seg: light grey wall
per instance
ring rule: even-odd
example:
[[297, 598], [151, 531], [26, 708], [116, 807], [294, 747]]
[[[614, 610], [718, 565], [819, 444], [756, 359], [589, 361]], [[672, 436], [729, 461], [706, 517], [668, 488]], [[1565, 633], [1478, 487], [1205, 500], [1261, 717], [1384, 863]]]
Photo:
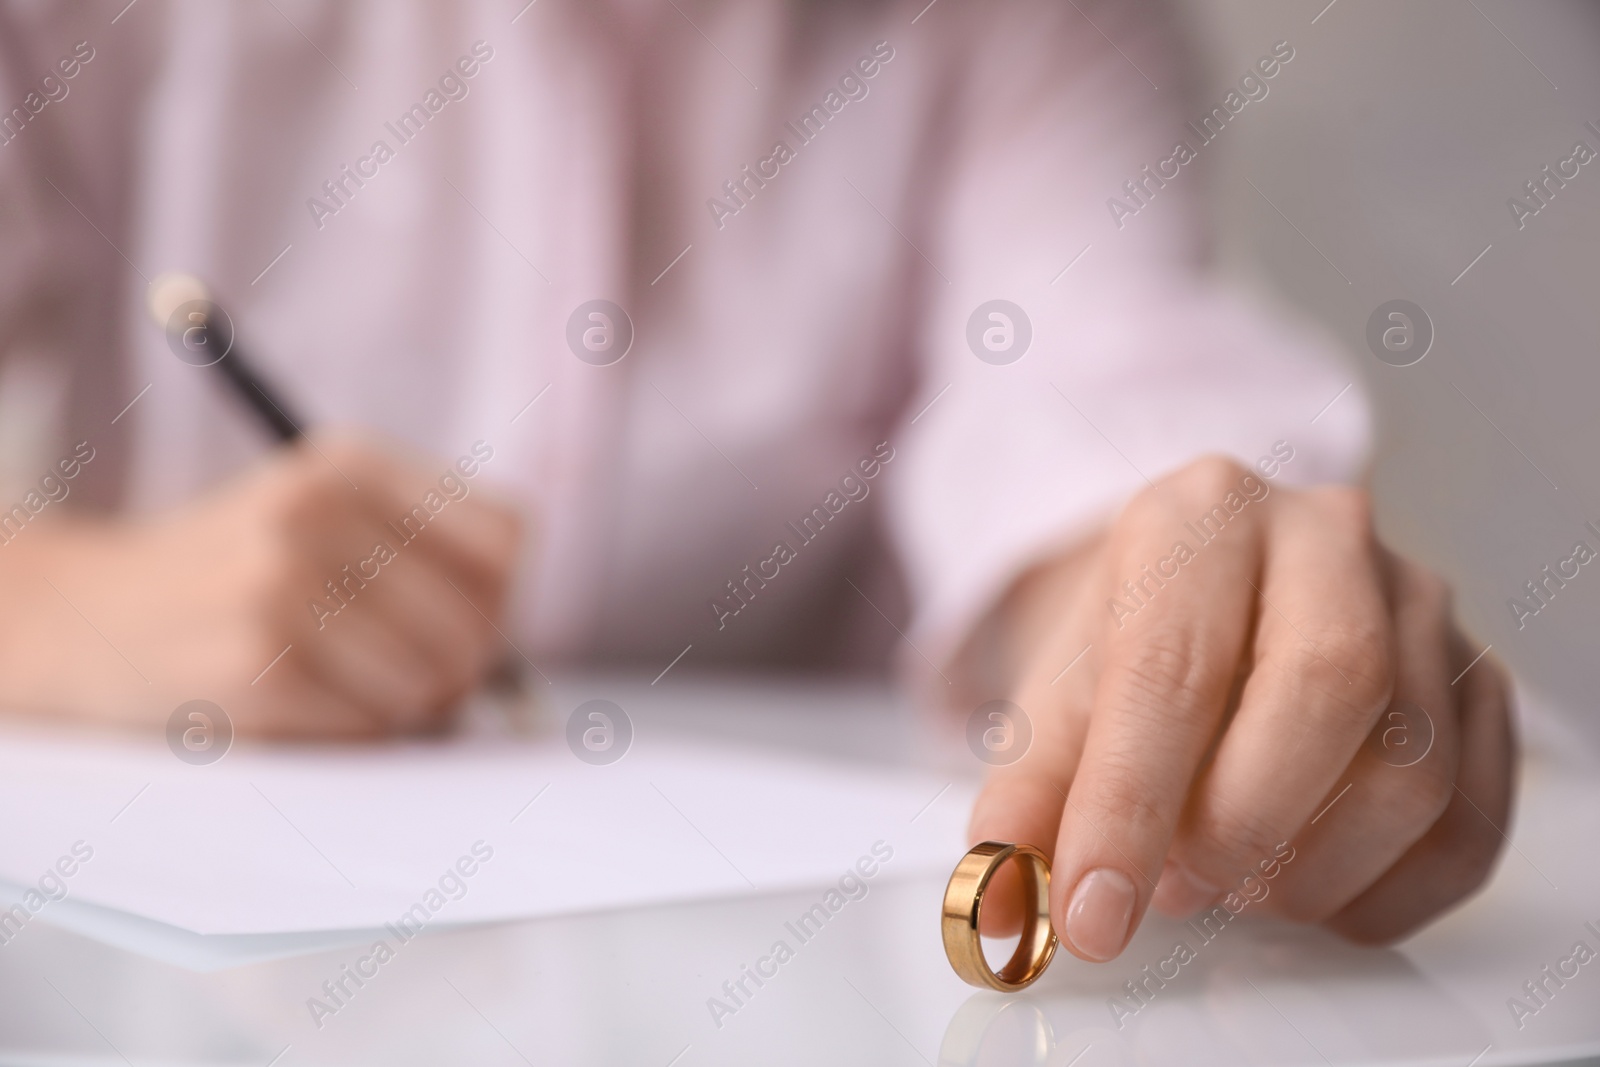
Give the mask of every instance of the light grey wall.
[[[1375, 402], [1380, 428], [1374, 477], [1382, 531], [1389, 542], [1452, 578], [1467, 624], [1527, 681], [1584, 714], [1591, 737], [1600, 738], [1600, 560], [1588, 566], [1520, 629], [1507, 601], [1582, 539], [1600, 549], [1586, 522], [1600, 523], [1600, 421], [1594, 417], [1600, 374], [1595, 354], [1600, 322], [1600, 159], [1587, 166], [1519, 231], [1506, 200], [1583, 140], [1600, 152], [1600, 137], [1583, 123], [1600, 124], [1600, 3], [1580, 0], [1338, 0], [1324, 11], [1327, 0], [1200, 0], [1186, 5], [1206, 46], [1202, 99], [1213, 103], [1275, 41], [1287, 39], [1297, 51], [1264, 100], [1246, 106], [1205, 164], [1224, 232], [1224, 263], [1298, 306], [1342, 340]], [[1432, 349], [1420, 363], [1401, 369], [1378, 362], [1364, 341], [1367, 320], [1379, 304], [1405, 298], [1425, 308], [1436, 327]]]

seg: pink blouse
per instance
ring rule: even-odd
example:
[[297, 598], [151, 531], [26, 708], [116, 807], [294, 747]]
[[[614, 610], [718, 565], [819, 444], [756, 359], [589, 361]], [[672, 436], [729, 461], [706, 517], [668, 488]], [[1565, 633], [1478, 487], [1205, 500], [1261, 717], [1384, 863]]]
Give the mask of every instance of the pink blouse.
[[[315, 425], [362, 424], [437, 456], [441, 473], [480, 441], [494, 452], [473, 487], [492, 484], [535, 517], [511, 633], [535, 661], [626, 657], [662, 665], [690, 645], [685, 667], [736, 658], [863, 660], [905, 639], [922, 669], [939, 661], [1020, 569], [1106, 519], [1137, 487], [1205, 452], [1222, 451], [1247, 462], [1290, 448], [1279, 478], [1299, 484], [1353, 476], [1367, 446], [1367, 409], [1323, 339], [1203, 279], [1205, 132], [1250, 116], [1187, 99], [1169, 15], [1159, 3], [925, 0], [535, 0], [274, 0], [274, 4], [111, 0], [94, 4], [12, 3], [0, 10], [0, 341], [6, 361], [50, 367], [67, 389], [58, 435], [91, 441], [105, 460], [83, 474], [101, 501], [141, 510], [167, 507], [225, 479], [270, 446], [265, 432], [209, 372], [179, 362], [143, 308], [147, 281], [172, 268], [206, 277], [264, 375]], [[1293, 47], [1263, 40], [1261, 82], [1294, 77]]]

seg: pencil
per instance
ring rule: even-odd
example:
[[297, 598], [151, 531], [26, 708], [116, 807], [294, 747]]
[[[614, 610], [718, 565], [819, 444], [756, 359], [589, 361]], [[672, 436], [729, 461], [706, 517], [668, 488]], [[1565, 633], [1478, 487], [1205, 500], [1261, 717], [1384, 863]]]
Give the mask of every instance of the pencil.
[[208, 288], [199, 278], [184, 272], [167, 272], [158, 277], [149, 287], [147, 307], [153, 320], [166, 332], [171, 349], [182, 361], [192, 366], [216, 367], [235, 392], [281, 442], [292, 442], [302, 437], [301, 420], [291, 414], [291, 407], [267, 384], [237, 344], [231, 317], [211, 298]]

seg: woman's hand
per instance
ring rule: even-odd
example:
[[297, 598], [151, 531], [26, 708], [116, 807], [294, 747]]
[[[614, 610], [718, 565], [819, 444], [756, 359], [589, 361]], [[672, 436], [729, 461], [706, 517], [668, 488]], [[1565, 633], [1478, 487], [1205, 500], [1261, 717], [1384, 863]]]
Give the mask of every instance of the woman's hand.
[[0, 707], [159, 725], [184, 701], [203, 698], [221, 706], [241, 734], [311, 737], [366, 736], [431, 728], [508, 648], [492, 622], [502, 610], [521, 539], [521, 521], [474, 482], [482, 455], [422, 463], [359, 439], [338, 438], [281, 449], [235, 480], [175, 511], [146, 521], [37, 521], [0, 549], [0, 601], [8, 606], [0, 625]]
[[[1064, 945], [1084, 960], [1109, 960], [1121, 952], [1148, 905], [1179, 916], [1223, 904], [1325, 925], [1357, 941], [1387, 941], [1408, 933], [1482, 884], [1499, 852], [1511, 797], [1514, 748], [1505, 675], [1453, 625], [1449, 591], [1438, 577], [1388, 552], [1374, 537], [1366, 494], [1355, 489], [1279, 489], [1232, 461], [1206, 458], [1138, 494], [1105, 537], [1060, 564], [1034, 573], [1012, 599], [1030, 649], [1013, 699], [1030, 719], [1034, 738], [1024, 757], [994, 774], [974, 808], [970, 837], [1034, 843], [1052, 856], [1051, 915]], [[1014, 927], [1017, 916], [1000, 907], [989, 929]], [[996, 905], [1014, 900], [998, 885]]]

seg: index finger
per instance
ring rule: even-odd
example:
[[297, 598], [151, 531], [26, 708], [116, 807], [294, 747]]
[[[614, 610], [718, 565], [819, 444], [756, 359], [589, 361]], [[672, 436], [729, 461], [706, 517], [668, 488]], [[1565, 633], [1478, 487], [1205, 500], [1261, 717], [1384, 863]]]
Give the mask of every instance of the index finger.
[[380, 524], [386, 540], [396, 551], [412, 545], [481, 592], [494, 589], [503, 581], [521, 541], [521, 518], [509, 505], [494, 499], [473, 482], [494, 451], [482, 441], [475, 444], [471, 454], [450, 463], [401, 453], [397, 446], [380, 446], [357, 437], [335, 436], [320, 444], [310, 441], [306, 443], [353, 484], [358, 506]]
[[1083, 755], [1068, 794], [1057, 841], [1051, 891], [1052, 918], [1067, 947], [1083, 959], [1102, 961], [1118, 956], [1149, 903], [1196, 772], [1207, 753], [1232, 694], [1252, 618], [1253, 590], [1262, 555], [1261, 499], [1248, 486], [1262, 484], [1231, 462], [1219, 460], [1199, 463], [1182, 479], [1140, 496], [1122, 517], [1106, 583], [1109, 626]]

